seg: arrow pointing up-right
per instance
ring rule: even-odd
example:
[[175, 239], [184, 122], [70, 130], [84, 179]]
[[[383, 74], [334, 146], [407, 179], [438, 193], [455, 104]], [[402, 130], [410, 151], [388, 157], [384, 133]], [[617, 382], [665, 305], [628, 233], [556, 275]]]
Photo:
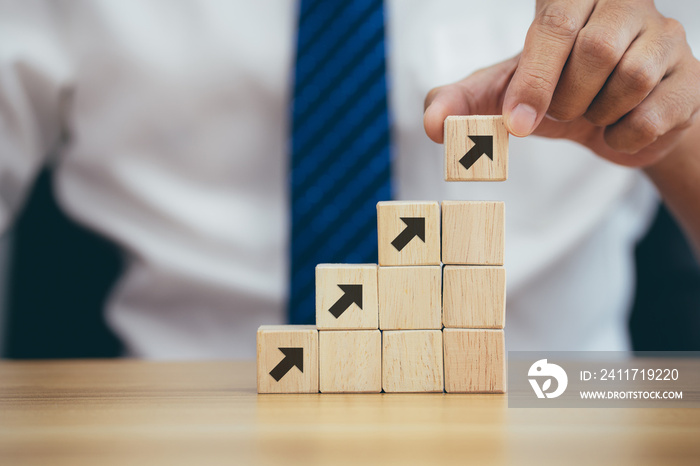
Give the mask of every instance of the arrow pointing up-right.
[[279, 349], [285, 356], [269, 374], [278, 382], [295, 366], [303, 373], [303, 347], [280, 347]]
[[399, 217], [406, 226], [405, 228], [391, 243], [399, 253], [415, 236], [425, 243], [425, 217]]
[[354, 303], [361, 309], [363, 304], [362, 284], [339, 284], [338, 286], [344, 293], [328, 311], [335, 317], [338, 318]]
[[493, 160], [493, 136], [489, 135], [485, 136], [468, 136], [471, 141], [474, 142], [474, 146], [460, 159], [459, 163], [467, 170], [484, 154], [492, 160]]

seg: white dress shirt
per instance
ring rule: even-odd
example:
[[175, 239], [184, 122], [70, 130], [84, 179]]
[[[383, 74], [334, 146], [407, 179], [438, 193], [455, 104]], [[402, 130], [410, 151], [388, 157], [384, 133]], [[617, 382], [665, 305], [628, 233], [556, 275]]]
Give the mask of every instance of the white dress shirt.
[[[116, 242], [125, 252], [126, 269], [105, 306], [108, 322], [125, 343], [129, 355], [156, 358], [254, 357], [257, 326], [284, 322], [288, 291], [288, 115], [296, 33], [297, 3], [288, 0], [240, 1], [18, 1], [0, 1], [0, 228], [7, 230], [42, 163], [55, 164], [55, 193], [61, 206], [72, 218]], [[571, 142], [511, 137], [509, 181], [502, 183], [444, 183], [441, 147], [428, 140], [422, 126], [423, 99], [428, 90], [518, 53], [534, 12], [534, 2], [495, 0], [448, 1], [392, 0], [387, 9], [389, 55], [390, 107], [393, 121], [394, 183], [398, 199], [494, 199], [506, 201], [507, 345], [511, 349], [599, 350], [628, 348], [627, 318], [633, 287], [633, 246], [648, 224], [656, 202], [655, 191], [638, 171], [614, 166]], [[681, 0], [666, 2], [680, 20], [699, 22], [695, 4]]]

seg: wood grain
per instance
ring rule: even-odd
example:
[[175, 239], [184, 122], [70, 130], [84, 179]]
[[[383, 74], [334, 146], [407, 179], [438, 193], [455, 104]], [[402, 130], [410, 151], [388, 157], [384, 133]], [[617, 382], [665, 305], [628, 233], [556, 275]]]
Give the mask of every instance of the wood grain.
[[506, 272], [503, 266], [444, 266], [443, 275], [443, 322], [445, 327], [452, 328], [467, 328], [476, 329], [480, 328], [503, 329], [505, 324], [506, 292]]
[[442, 392], [444, 387], [443, 350], [442, 330], [402, 330], [398, 331], [382, 331], [383, 348], [382, 361], [382, 382], [384, 391], [388, 393], [397, 392]]
[[[314, 326], [302, 325], [262, 325], [257, 332], [257, 385], [258, 393], [315, 393], [319, 392], [318, 363], [318, 332]], [[303, 372], [296, 367], [292, 367], [278, 382], [269, 373], [286, 357], [279, 348], [288, 348], [295, 347], [303, 348]]]
[[503, 330], [485, 330], [443, 329], [445, 368], [445, 390], [449, 393], [504, 393], [506, 389], [506, 362], [504, 334]]
[[379, 267], [379, 299], [380, 329], [385, 330], [408, 329], [442, 329], [442, 271], [440, 266], [407, 266], [403, 267]]
[[[452, 465], [561, 464], [572, 465], [611, 464], [628, 466], [669, 464], [695, 466], [700, 453], [700, 409], [508, 409], [506, 395], [468, 394], [256, 395], [256, 368], [254, 361], [179, 362], [152, 362], [122, 359], [69, 361], [0, 361], [0, 456], [3, 464], [18, 466], [107, 466], [131, 464], [168, 465], [275, 465], [314, 466], [370, 464]], [[681, 366], [684, 360], [670, 361], [669, 367]], [[546, 441], [546, 457], [541, 451]]]
[[319, 349], [320, 389], [321, 393], [377, 393], [381, 391], [381, 351], [381, 332], [377, 330], [366, 330], [344, 331], [330, 330], [326, 331], [319, 331]]
[[[502, 116], [448, 116], [444, 123], [445, 169], [445, 181], [506, 181], [508, 174], [508, 140], [509, 136], [504, 124]], [[475, 144], [468, 136], [476, 136], [493, 136], [493, 160], [483, 154], [468, 170], [459, 162]]]
[[457, 265], [503, 265], [505, 242], [505, 204], [500, 201], [442, 201], [442, 260], [444, 264]]
[[[316, 324], [318, 329], [378, 329], [378, 287], [377, 264], [319, 264], [316, 268]], [[361, 309], [357, 304], [352, 304], [337, 318], [328, 310], [346, 293], [338, 286], [342, 284], [353, 284], [362, 285], [362, 305]]]
[[[438, 202], [430, 201], [384, 201], [377, 204], [378, 224], [378, 257], [380, 266], [421, 265], [440, 265], [440, 210]], [[415, 236], [400, 252], [391, 244], [406, 228], [406, 224], [400, 219], [403, 217], [413, 218], [420, 217], [425, 219], [425, 242]]]

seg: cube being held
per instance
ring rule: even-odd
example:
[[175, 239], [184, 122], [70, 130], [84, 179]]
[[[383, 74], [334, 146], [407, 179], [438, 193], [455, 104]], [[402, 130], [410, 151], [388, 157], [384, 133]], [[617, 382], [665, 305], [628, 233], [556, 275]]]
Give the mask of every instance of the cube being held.
[[319, 264], [316, 268], [316, 324], [319, 329], [378, 329], [378, 287], [377, 264]]
[[319, 389], [318, 342], [318, 332], [314, 326], [274, 325], [262, 325], [257, 332], [257, 393], [318, 393]]
[[508, 133], [505, 127], [502, 116], [448, 116], [444, 123], [445, 167], [445, 181], [506, 181], [508, 173]]
[[379, 266], [416, 265], [440, 265], [440, 212], [439, 203], [432, 201], [387, 201], [377, 203], [378, 244]]

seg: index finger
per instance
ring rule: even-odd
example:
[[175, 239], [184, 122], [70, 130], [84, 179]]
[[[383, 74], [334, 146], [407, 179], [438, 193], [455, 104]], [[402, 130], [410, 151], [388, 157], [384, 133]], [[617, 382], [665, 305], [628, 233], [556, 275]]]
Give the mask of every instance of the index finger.
[[595, 0], [543, 0], [537, 2], [537, 10], [535, 18], [528, 31], [520, 61], [505, 95], [503, 110], [505, 126], [511, 134], [522, 137], [531, 134], [546, 114], [561, 74], [575, 42], [578, 33], [582, 29], [593, 10]]

